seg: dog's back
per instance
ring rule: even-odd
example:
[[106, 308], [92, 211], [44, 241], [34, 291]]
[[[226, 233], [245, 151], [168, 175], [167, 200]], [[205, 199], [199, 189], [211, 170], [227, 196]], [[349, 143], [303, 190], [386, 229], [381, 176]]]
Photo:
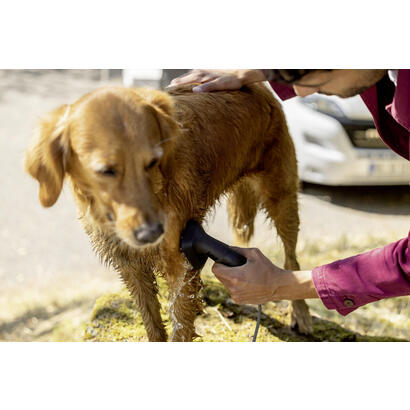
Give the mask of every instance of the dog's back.
[[[296, 178], [296, 159], [292, 141], [287, 131], [285, 118], [279, 103], [265, 85], [250, 85], [238, 91], [203, 93], [193, 93], [190, 87], [179, 88], [169, 91], [175, 103], [175, 115], [182, 134], [175, 140], [174, 157], [180, 173], [191, 179], [193, 188], [198, 191], [202, 183], [208, 199], [206, 206], [208, 207], [224, 192], [244, 176], [258, 173], [280, 162], [287, 168], [286, 172], [292, 180]], [[190, 170], [187, 176], [186, 169]]]

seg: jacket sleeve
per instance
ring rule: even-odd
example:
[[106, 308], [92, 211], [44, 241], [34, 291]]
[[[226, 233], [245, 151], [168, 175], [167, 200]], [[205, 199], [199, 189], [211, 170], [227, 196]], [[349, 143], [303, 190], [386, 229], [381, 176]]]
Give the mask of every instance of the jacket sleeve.
[[334, 309], [344, 316], [361, 306], [382, 299], [410, 295], [410, 231], [408, 237], [396, 242], [374, 250], [315, 268], [312, 272], [313, 281], [319, 296], [327, 309]]
[[386, 107], [387, 110], [397, 122], [409, 132], [410, 132], [410, 70], [401, 69], [403, 70], [398, 70], [397, 86], [396, 87], [394, 97], [392, 103]]
[[269, 83], [274, 91], [279, 96], [281, 100], [286, 100], [290, 98], [295, 97], [296, 95], [292, 87], [284, 84], [278, 83], [271, 81]]

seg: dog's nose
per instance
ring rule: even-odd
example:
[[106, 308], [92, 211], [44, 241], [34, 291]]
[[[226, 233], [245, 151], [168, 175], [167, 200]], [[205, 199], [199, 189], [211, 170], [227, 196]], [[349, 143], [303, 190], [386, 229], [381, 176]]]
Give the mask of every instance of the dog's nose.
[[141, 227], [135, 231], [134, 230], [134, 235], [137, 241], [143, 243], [152, 243], [154, 242], [162, 235], [164, 231], [163, 226], [161, 223], [155, 223], [153, 224], [145, 224], [141, 225]]

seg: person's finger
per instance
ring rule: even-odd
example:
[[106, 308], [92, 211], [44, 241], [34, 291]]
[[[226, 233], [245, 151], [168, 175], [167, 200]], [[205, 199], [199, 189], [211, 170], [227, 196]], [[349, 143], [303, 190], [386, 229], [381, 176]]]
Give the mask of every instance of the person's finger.
[[232, 90], [236, 90], [240, 88], [240, 81], [232, 77], [226, 78], [228, 77], [221, 77], [217, 76], [213, 79], [206, 79], [208, 80], [203, 79], [201, 84], [197, 86], [192, 89], [193, 92], [208, 92], [215, 91]]
[[246, 257], [247, 261], [245, 264], [236, 267], [232, 267], [222, 264], [215, 262], [211, 269], [214, 274], [218, 277], [218, 276], [226, 278], [230, 280], [234, 278], [235, 280], [240, 277], [244, 274], [248, 268], [248, 264], [249, 258], [252, 254], [254, 250], [253, 248], [247, 249], [248, 248], [243, 248], [231, 246], [231, 249], [242, 255]]
[[230, 295], [231, 295], [235, 294], [237, 286], [236, 284], [224, 278], [220, 278], [216, 276], [216, 277], [222, 284], [226, 289]]
[[170, 84], [172, 86], [178, 85], [182, 85], [194, 83], [200, 83], [208, 80], [215, 77], [211, 77], [211, 73], [207, 72], [203, 70], [193, 70], [189, 72], [172, 80]]
[[230, 268], [225, 265], [218, 263], [214, 263], [212, 267], [211, 266], [211, 271], [217, 276], [225, 277], [227, 274], [229, 277], [229, 270], [232, 268]]
[[203, 83], [197, 86], [193, 87], [192, 91], [195, 92], [201, 93], [202, 92], [209, 92], [219, 90], [218, 85], [218, 79], [212, 79], [214, 80], [206, 81], [207, 82], [201, 81]]
[[179, 84], [182, 82], [186, 81], [186, 79], [194, 76], [198, 74], [194, 71], [196, 70], [192, 70], [175, 78], [171, 80], [170, 84], [172, 85]]
[[211, 269], [214, 274], [218, 279], [231, 283], [236, 283], [237, 279], [237, 277], [241, 275], [238, 271], [237, 273], [238, 267], [229, 267], [225, 265], [217, 263], [214, 263], [214, 264]]

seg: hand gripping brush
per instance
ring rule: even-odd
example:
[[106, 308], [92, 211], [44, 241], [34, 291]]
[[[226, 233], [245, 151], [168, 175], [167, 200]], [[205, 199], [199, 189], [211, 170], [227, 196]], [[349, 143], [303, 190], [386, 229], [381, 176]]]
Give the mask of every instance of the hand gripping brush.
[[[196, 221], [192, 219], [188, 221], [184, 230], [181, 234], [180, 249], [183, 252], [193, 268], [198, 270], [203, 267], [208, 257], [218, 263], [233, 267], [240, 266], [246, 263], [247, 259], [242, 255], [233, 250], [226, 244], [206, 234], [201, 225]], [[260, 323], [261, 315], [261, 305], [258, 305], [258, 311], [257, 322], [252, 342], [253, 340], [255, 343]]]

